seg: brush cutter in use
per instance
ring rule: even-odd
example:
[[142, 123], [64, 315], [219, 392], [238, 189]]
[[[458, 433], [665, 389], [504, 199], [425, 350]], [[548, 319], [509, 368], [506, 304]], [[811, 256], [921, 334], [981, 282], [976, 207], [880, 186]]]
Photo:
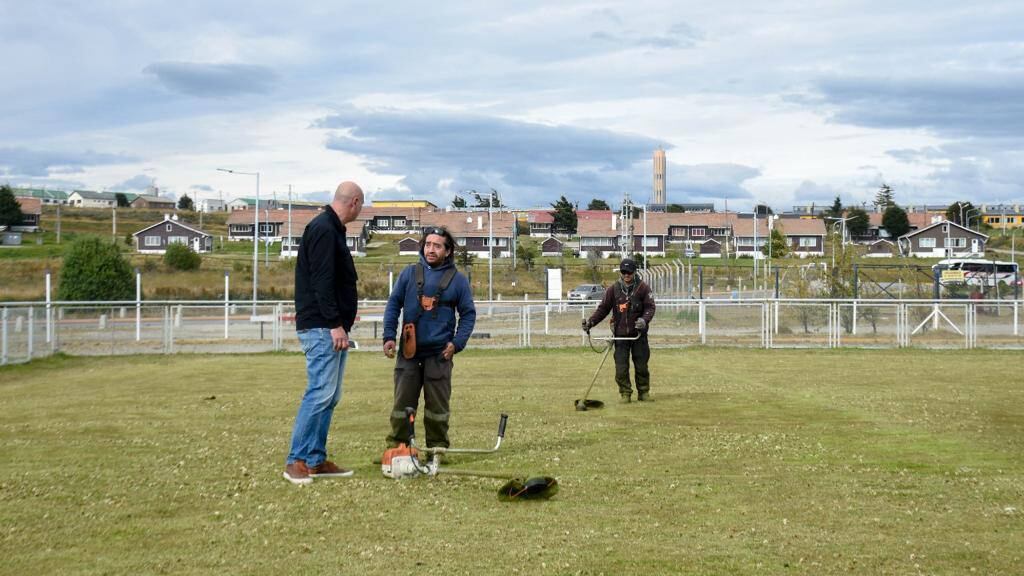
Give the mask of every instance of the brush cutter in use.
[[[438, 448], [417, 449], [415, 442], [415, 408], [406, 408], [405, 412], [409, 426], [409, 445], [401, 444], [397, 447], [385, 451], [381, 461], [382, 472], [386, 477], [398, 479], [423, 475], [434, 476], [440, 474], [495, 478], [508, 480], [499, 490], [498, 497], [504, 500], [531, 499], [548, 499], [558, 491], [558, 481], [551, 477], [534, 477], [523, 479], [512, 474], [451, 469], [440, 467], [438, 455], [448, 453], [492, 453], [498, 450], [502, 442], [507, 421], [507, 414], [501, 414], [496, 444], [492, 449]], [[428, 458], [425, 463], [420, 463], [419, 453], [427, 454]]]
[[582, 399], [575, 400], [575, 409], [578, 411], [587, 411], [593, 409], [599, 409], [604, 407], [604, 403], [600, 400], [590, 399], [588, 397], [609, 354], [614, 346], [613, 341], [633, 341], [639, 339], [640, 335], [639, 333], [634, 337], [619, 337], [591, 338], [588, 331], [587, 336], [589, 346], [596, 352], [601, 352], [593, 345], [593, 340], [604, 341], [605, 345], [601, 361]]

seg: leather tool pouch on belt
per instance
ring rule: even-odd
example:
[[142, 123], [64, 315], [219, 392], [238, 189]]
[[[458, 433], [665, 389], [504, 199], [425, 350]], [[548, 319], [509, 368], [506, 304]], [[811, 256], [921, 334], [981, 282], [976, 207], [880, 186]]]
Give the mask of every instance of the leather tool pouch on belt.
[[410, 360], [415, 357], [416, 351], [416, 327], [414, 323], [406, 323], [402, 325], [402, 330], [400, 346], [402, 354], [405, 359]]

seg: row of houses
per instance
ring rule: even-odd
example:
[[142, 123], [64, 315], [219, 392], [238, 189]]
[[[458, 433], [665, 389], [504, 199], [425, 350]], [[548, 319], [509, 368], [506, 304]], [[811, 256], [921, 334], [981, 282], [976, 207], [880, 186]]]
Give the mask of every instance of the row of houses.
[[[648, 213], [646, 217], [632, 220], [633, 251], [663, 257], [670, 245], [682, 246], [689, 255], [702, 258], [759, 257], [772, 229], [778, 229], [786, 240], [789, 252], [802, 257], [824, 255], [826, 230], [824, 221], [814, 218], [755, 218], [748, 214], [711, 213]], [[459, 246], [478, 257], [510, 257], [518, 238], [517, 215], [511, 212], [457, 211], [451, 212], [432, 210], [426, 207], [371, 207], [363, 208], [359, 219], [347, 226], [349, 249], [357, 256], [365, 255], [370, 233], [398, 235], [399, 253], [415, 253], [418, 249], [419, 230], [428, 226], [442, 226], [451, 231]], [[912, 231], [898, 239], [879, 237], [867, 241], [867, 255], [881, 257], [899, 254], [927, 257], [960, 256], [983, 253], [988, 236], [929, 213], [909, 214]], [[560, 255], [568, 249], [583, 258], [591, 251], [605, 258], [621, 252], [623, 221], [615, 211], [577, 211], [578, 227], [576, 240], [549, 234], [541, 240], [542, 255]], [[291, 210], [264, 208], [258, 213], [260, 242], [280, 243], [282, 256], [294, 256], [306, 225], [320, 212], [308, 204]], [[167, 214], [163, 220], [135, 233], [136, 249], [142, 253], [163, 253], [168, 245], [177, 242], [186, 244], [198, 252], [210, 251], [213, 245], [212, 236]], [[255, 201], [251, 208], [232, 211], [227, 220], [229, 241], [253, 240]], [[21, 226], [12, 227], [12, 231], [33, 232], [39, 229], [42, 199], [18, 197], [25, 218]], [[532, 225], [544, 219], [532, 211], [527, 215], [532, 236], [543, 232]], [[882, 237], [881, 215], [870, 214], [871, 229]]]
[[[69, 193], [64, 191], [36, 188], [13, 188], [16, 197], [40, 200], [43, 205], [64, 205], [77, 208], [112, 208], [118, 206], [118, 195], [123, 196], [130, 208], [167, 210], [174, 211], [178, 205], [175, 199], [159, 195], [159, 189], [152, 187], [143, 194], [127, 192], [119, 192], [76, 190]], [[297, 201], [280, 201], [275, 198], [256, 200], [252, 198], [238, 198], [228, 201], [213, 198], [203, 199], [193, 198], [194, 210], [207, 213], [221, 211], [237, 211], [252, 210], [258, 205], [261, 210], [269, 210], [286, 209], [290, 204], [293, 209], [318, 210], [323, 204], [317, 202]]]

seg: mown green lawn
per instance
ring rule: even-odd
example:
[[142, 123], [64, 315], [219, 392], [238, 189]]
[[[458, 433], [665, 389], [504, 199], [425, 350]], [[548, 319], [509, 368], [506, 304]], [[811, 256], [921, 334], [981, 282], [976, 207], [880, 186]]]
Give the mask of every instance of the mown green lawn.
[[617, 405], [610, 359], [591, 396], [608, 401], [606, 409], [581, 413], [572, 410], [595, 371], [599, 355], [584, 349], [497, 352], [469, 351], [457, 356], [452, 429], [455, 446], [489, 447], [500, 411], [510, 414], [507, 440], [498, 454], [452, 458], [452, 467], [556, 476], [562, 489], [551, 501], [503, 503], [496, 498], [497, 480], [456, 477], [387, 480], [371, 462], [383, 449], [391, 396], [390, 362], [373, 353], [353, 353], [329, 445], [335, 459], [358, 470], [354, 480], [320, 480], [308, 487], [295, 487], [280, 477], [295, 410], [305, 382], [301, 355], [55, 358], [0, 370], [0, 574], [286, 574], [1021, 574], [1024, 564], [1024, 387], [1018, 378], [1019, 353], [988, 351], [762, 351], [702, 348], [655, 351], [652, 365], [656, 403]]

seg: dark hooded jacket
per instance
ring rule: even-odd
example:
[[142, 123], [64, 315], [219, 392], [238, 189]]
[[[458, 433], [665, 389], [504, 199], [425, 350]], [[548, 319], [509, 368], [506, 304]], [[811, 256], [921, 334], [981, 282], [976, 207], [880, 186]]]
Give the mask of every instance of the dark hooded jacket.
[[643, 317], [649, 328], [655, 313], [655, 301], [647, 284], [636, 278], [632, 286], [628, 286], [620, 279], [607, 288], [603, 298], [588, 321], [591, 326], [595, 326], [611, 312], [612, 316], [612, 331], [614, 337], [632, 337], [637, 335], [635, 324], [636, 320]]
[[[414, 265], [410, 265], [401, 272], [388, 299], [384, 315], [383, 341], [396, 340], [400, 312], [403, 323], [415, 320], [417, 350], [416, 357], [420, 358], [440, 354], [449, 341], [455, 344], [456, 353], [464, 349], [474, 328], [476, 311], [469, 282], [463, 274], [457, 272], [446, 289], [439, 297], [439, 304], [433, 311], [423, 311], [419, 305]], [[443, 263], [431, 269], [421, 252], [419, 263], [424, 267], [424, 278], [423, 295], [428, 296], [435, 295], [446, 270], [454, 267], [454, 255], [450, 254]]]

